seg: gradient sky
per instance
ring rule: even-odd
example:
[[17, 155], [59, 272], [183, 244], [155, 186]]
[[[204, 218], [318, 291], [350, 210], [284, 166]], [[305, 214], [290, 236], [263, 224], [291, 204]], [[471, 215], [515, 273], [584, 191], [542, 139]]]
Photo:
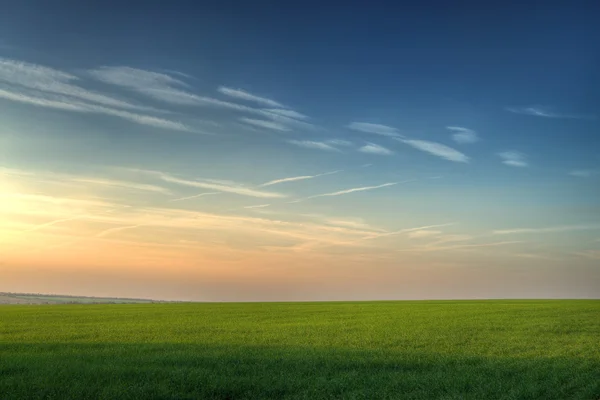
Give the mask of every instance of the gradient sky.
[[135, 2], [136, 7], [110, 1], [23, 1], [3, 3], [0, 24], [0, 291], [55, 293], [210, 301], [548, 297], [600, 297], [600, 25], [600, 4], [589, 2], [538, 3], [506, 2], [501, 4], [431, 2], [330, 6], [325, 2]]

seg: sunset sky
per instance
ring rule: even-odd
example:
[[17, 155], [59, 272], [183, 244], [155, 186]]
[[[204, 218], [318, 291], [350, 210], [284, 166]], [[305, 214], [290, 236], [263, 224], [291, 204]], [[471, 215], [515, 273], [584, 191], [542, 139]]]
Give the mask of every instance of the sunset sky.
[[425, 1], [409, 5], [328, 7], [316, 2], [141, 2], [135, 7], [123, 7], [122, 2], [21, 1], [6, 3], [0, 16], [0, 291], [211, 301], [552, 297], [600, 297], [600, 47], [599, 6], [575, 1], [561, 7], [531, 8], [515, 3], [450, 6]]

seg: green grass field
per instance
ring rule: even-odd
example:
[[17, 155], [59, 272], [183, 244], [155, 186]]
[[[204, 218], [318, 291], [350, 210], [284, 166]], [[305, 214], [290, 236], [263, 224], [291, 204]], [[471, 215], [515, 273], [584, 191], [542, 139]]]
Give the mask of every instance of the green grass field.
[[600, 399], [600, 301], [438, 301], [416, 302], [174, 304], [0, 306], [0, 399], [368, 399]]

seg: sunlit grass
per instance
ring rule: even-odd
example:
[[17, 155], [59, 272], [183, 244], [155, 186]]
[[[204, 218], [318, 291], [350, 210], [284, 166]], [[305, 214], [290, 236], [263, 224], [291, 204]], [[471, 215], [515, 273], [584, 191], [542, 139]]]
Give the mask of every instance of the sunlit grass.
[[15, 306], [0, 307], [0, 399], [39, 398], [74, 399], [259, 399], [263, 398], [328, 399], [600, 399], [600, 301], [430, 301], [423, 302], [289, 303], [107, 305]]

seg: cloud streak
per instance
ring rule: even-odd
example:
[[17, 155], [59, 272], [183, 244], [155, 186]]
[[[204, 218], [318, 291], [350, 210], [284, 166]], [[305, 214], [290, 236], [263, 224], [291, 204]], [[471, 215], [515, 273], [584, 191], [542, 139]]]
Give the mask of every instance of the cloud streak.
[[443, 231], [436, 230], [432, 230], [424, 229], [422, 230], [418, 230], [410, 232], [408, 235], [409, 238], [425, 238], [433, 236], [437, 236], [443, 233], [441, 232]]
[[516, 151], [506, 151], [498, 154], [502, 160], [502, 163], [508, 166], [517, 167], [528, 167], [529, 165], [524, 154]]
[[288, 196], [280, 193], [262, 191], [239, 185], [234, 186], [232, 185], [227, 185], [204, 181], [182, 179], [162, 172], [146, 171], [153, 174], [164, 181], [181, 185], [219, 191], [220, 192], [230, 193], [245, 196], [261, 198], [283, 198]]
[[[90, 76], [103, 82], [129, 89], [164, 103], [182, 106], [210, 107], [241, 112], [241, 113], [257, 115], [270, 120], [275, 124], [289, 128], [312, 130], [319, 129], [314, 125], [305, 121], [308, 117], [293, 110], [288, 109], [275, 101], [250, 94], [241, 90], [222, 87], [218, 89], [221, 93], [238, 100], [244, 100], [270, 107], [266, 109], [257, 108], [246, 105], [195, 94], [189, 91], [189, 85], [184, 82], [169, 75], [160, 73], [127, 67], [101, 67], [97, 69], [88, 71]], [[269, 121], [263, 121], [261, 127], [282, 130], [274, 125], [268, 126], [264, 125]]]
[[598, 175], [600, 174], [600, 171], [596, 170], [574, 170], [569, 172], [569, 175], [576, 177], [585, 178], [587, 178]]
[[342, 172], [342, 170], [338, 170], [314, 175], [310, 175], [290, 177], [273, 180], [266, 182], [258, 186], [260, 187], [265, 187], [283, 183], [298, 181], [317, 178], [318, 177], [330, 175]]
[[172, 130], [195, 132], [194, 129], [180, 122], [131, 111], [164, 112], [153, 108], [137, 105], [126, 101], [85, 89], [72, 83], [79, 82], [80, 78], [67, 73], [39, 65], [0, 58], [0, 98], [26, 104], [74, 112], [103, 114], [121, 118], [138, 124]]
[[600, 229], [600, 224], [596, 224], [592, 225], [571, 225], [550, 227], [540, 228], [519, 228], [499, 230], [494, 230], [491, 234], [498, 235], [523, 234], [555, 233], [570, 232], [576, 231], [595, 230]]
[[287, 109], [266, 109], [263, 111], [273, 114], [279, 115], [284, 117], [291, 118], [299, 120], [307, 120], [308, 118], [307, 116], [293, 110]]
[[285, 108], [283, 105], [276, 101], [263, 97], [257, 96], [240, 89], [235, 89], [223, 86], [218, 88], [219, 92], [225, 95], [241, 100], [257, 103], [261, 105], [276, 108]]
[[382, 155], [390, 155], [394, 154], [392, 151], [382, 146], [372, 143], [368, 143], [368, 144], [359, 148], [358, 151], [361, 152], [369, 154]]
[[252, 209], [265, 208], [270, 206], [272, 204], [263, 204], [259, 205], [255, 205], [242, 207], [245, 209]]
[[339, 152], [340, 150], [332, 145], [325, 142], [314, 141], [302, 140], [290, 140], [287, 142], [296, 146], [311, 149], [334, 152]]
[[550, 107], [541, 106], [537, 106], [519, 107], [507, 107], [506, 110], [513, 113], [532, 116], [547, 118], [564, 119], [595, 119], [595, 116], [586, 115], [582, 115], [562, 113], [557, 112], [553, 111]]
[[384, 237], [393, 236], [407, 233], [409, 234], [413, 232], [418, 232], [435, 228], [445, 227], [447, 226], [454, 225], [454, 223], [446, 223], [442, 224], [429, 225], [413, 228], [407, 228], [395, 231], [390, 232], [380, 233], [364, 237], [360, 240], [369, 240], [376, 239]]
[[315, 195], [295, 200], [289, 203], [295, 203], [311, 199], [322, 197], [331, 197], [344, 195], [357, 192], [368, 191], [382, 188], [396, 185], [399, 183], [405, 183], [403, 182], [391, 182], [375, 186], [371, 186], [352, 188], [334, 192]]
[[202, 193], [190, 196], [182, 197], [169, 200], [171, 202], [175, 202], [187, 200], [207, 196], [220, 194], [223, 192], [204, 192], [206, 193]]
[[361, 132], [391, 137], [402, 137], [396, 128], [391, 127], [384, 125], [370, 123], [360, 122], [353, 122], [346, 126], [350, 129]]
[[471, 144], [480, 140], [476, 132], [468, 128], [453, 126], [447, 126], [446, 128], [454, 133], [451, 138], [456, 142], [460, 144]]
[[145, 225], [139, 224], [135, 224], [137, 225], [131, 225], [113, 228], [107, 229], [103, 231], [100, 232], [93, 237], [95, 237], [99, 238], [108, 236], [114, 233], [126, 230], [128, 230], [140, 227]]
[[414, 148], [433, 155], [454, 162], [469, 163], [469, 157], [457, 150], [443, 144], [429, 141], [408, 139], [397, 139], [397, 140]]
[[290, 131], [290, 128], [273, 121], [262, 120], [254, 119], [244, 117], [239, 119], [240, 121], [257, 127], [280, 131]]

